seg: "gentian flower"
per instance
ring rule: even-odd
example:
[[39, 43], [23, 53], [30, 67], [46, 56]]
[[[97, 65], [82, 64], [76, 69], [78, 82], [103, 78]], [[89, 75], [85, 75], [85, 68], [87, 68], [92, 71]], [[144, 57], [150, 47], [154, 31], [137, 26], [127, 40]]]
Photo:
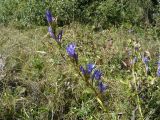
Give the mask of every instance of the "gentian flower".
[[75, 51], [76, 45], [72, 43], [68, 45], [66, 49], [67, 52], [69, 56], [75, 59], [77, 63], [78, 61], [78, 55]]
[[143, 62], [146, 64], [148, 64], [149, 61], [148, 57], [143, 57]]
[[142, 58], [143, 63], [145, 64], [147, 74], [149, 71], [149, 67], [148, 62], [149, 64], [149, 58], [146, 56]]
[[48, 10], [46, 12], [46, 16], [48, 23], [51, 23], [53, 20], [51, 12]]
[[80, 71], [81, 71], [83, 75], [86, 75], [86, 71], [81, 65], [80, 67]]
[[80, 69], [83, 75], [87, 75], [91, 74], [91, 73], [95, 67], [95, 64], [90, 64], [92, 63], [88, 64], [87, 65], [87, 69], [86, 70], [81, 66], [80, 65]]
[[56, 39], [56, 37], [53, 32], [52, 29], [52, 27], [50, 25], [48, 28], [48, 31], [50, 35], [53, 39]]
[[135, 46], [135, 51], [138, 51], [139, 49], [139, 47], [137, 46]]
[[160, 60], [158, 63], [157, 74], [157, 76], [160, 77]]
[[99, 87], [100, 92], [102, 93], [107, 89], [107, 85], [106, 87], [102, 82], [101, 80], [98, 85]]
[[56, 41], [60, 43], [62, 38], [63, 31], [61, 30], [56, 38]]
[[134, 47], [135, 51], [138, 51], [139, 50], [141, 45], [140, 44], [137, 40], [135, 43], [134, 41]]
[[92, 63], [88, 64], [87, 65], [87, 72], [90, 74], [95, 67], [95, 64], [90, 64]]
[[48, 28], [48, 31], [51, 37], [56, 40], [57, 43], [60, 43], [62, 38], [63, 31], [61, 30], [56, 38], [56, 35], [53, 33], [52, 28], [50, 25]]
[[66, 49], [69, 56], [73, 57], [75, 53], [75, 51], [76, 45], [72, 43], [68, 45]]
[[99, 80], [100, 80], [102, 75], [102, 74], [99, 70], [95, 70], [92, 76], [92, 79], [96, 78], [94, 79]]

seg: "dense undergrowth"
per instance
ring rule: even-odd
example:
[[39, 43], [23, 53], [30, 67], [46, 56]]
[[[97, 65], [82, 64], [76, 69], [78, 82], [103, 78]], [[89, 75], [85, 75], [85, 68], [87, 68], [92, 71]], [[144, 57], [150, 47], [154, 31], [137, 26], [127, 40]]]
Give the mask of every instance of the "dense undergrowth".
[[[98, 32], [95, 32], [91, 27], [86, 25], [84, 26], [74, 22], [73, 24], [63, 27], [64, 34], [62, 40], [62, 48], [60, 52], [55, 40], [49, 37], [46, 37], [47, 31], [47, 27], [37, 27], [36, 29], [24, 30], [18, 30], [11, 28], [1, 26], [0, 37], [0, 53], [5, 65], [4, 69], [1, 72], [1, 79], [0, 83], [1, 87], [0, 92], [1, 97], [0, 114], [1, 119], [30, 119], [28, 120], [35, 119], [39, 120], [50, 119], [79, 119], [98, 120], [103, 119], [113, 120], [120, 119], [124, 120], [133, 119], [142, 119], [142, 117], [138, 107], [140, 107], [144, 119], [149, 120], [160, 120], [159, 114], [160, 104], [159, 105], [160, 91], [159, 87], [160, 83], [157, 74], [157, 66], [160, 43], [157, 35], [156, 29], [152, 28], [144, 30], [137, 27], [132, 28], [133, 31], [123, 28], [112, 28]], [[109, 111], [105, 112], [97, 101], [93, 92], [85, 83], [76, 71], [71, 63], [68, 61], [67, 56], [65, 49], [68, 43], [76, 43], [79, 63], [83, 66], [88, 63], [95, 63], [98, 69], [102, 71], [103, 75], [102, 80], [107, 85], [107, 89], [104, 94], [104, 102]], [[149, 72], [147, 75], [145, 64], [142, 62], [140, 54], [149, 53], [150, 53], [149, 58], [150, 58], [149, 65]], [[137, 40], [140, 45], [140, 50], [136, 53], [134, 49], [134, 45]], [[130, 60], [135, 57], [136, 55], [138, 59], [134, 66], [130, 65]], [[128, 56], [129, 51], [132, 53]], [[139, 99], [137, 102], [137, 95]], [[57, 28], [60, 30], [63, 28]]]
[[105, 29], [108, 28], [113, 25], [119, 26], [126, 22], [130, 23], [134, 25], [145, 25], [150, 23], [150, 24], [159, 26], [160, 20], [159, 18], [160, 14], [159, 15], [160, 9], [160, 4], [159, 0], [37, 0], [27, 0], [29, 1], [21, 0], [1, 0], [0, 3], [0, 22], [6, 25], [13, 25], [17, 27], [18, 28], [29, 28], [34, 26], [32, 25], [46, 25], [46, 20], [44, 16], [45, 12], [48, 8], [53, 12], [54, 16], [57, 16], [59, 20], [58, 23], [60, 25], [65, 25], [75, 21], [79, 22], [83, 24], [90, 24], [96, 27]]
[[[1, 0], [0, 5], [0, 60], [0, 119], [5, 120], [159, 120], [160, 104], [160, 52], [159, 1], [155, 0], [129, 1], [106, 0], [102, 1], [98, 0], [59, 0], [55, 1], [49, 0], [37, 1]], [[49, 12], [45, 13], [48, 8], [53, 11], [54, 17], [52, 17]]]

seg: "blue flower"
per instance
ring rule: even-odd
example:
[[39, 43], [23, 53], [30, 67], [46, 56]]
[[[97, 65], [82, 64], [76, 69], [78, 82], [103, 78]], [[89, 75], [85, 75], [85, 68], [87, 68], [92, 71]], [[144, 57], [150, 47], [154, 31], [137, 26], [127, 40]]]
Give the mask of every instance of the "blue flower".
[[81, 65], [80, 67], [80, 71], [81, 71], [83, 75], [86, 75], [86, 71]]
[[95, 64], [90, 64], [92, 63], [88, 64], [87, 65], [87, 69], [86, 70], [81, 66], [80, 65], [80, 69], [83, 75], [87, 75], [91, 74], [91, 73], [95, 67]]
[[143, 57], [143, 59], [142, 59], [144, 63], [144, 64], [148, 64], [149, 60], [149, 58], [147, 57]]
[[73, 57], [75, 53], [75, 51], [76, 45], [72, 43], [68, 45], [66, 49], [67, 52], [69, 56]]
[[157, 76], [160, 77], [160, 60], [158, 63], [157, 74]]
[[78, 55], [75, 51], [76, 45], [72, 43], [68, 45], [66, 49], [67, 52], [69, 56], [74, 58], [76, 61], [77, 63], [78, 61]]
[[135, 51], [139, 51], [141, 45], [140, 44], [138, 41], [136, 41], [133, 43]]
[[50, 25], [48, 28], [48, 31], [50, 35], [53, 39], [56, 39], [56, 37], [53, 32], [52, 29], [52, 27]]
[[145, 65], [146, 69], [147, 74], [149, 71], [149, 65], [148, 65], [150, 60], [149, 59], [147, 56], [145, 57], [143, 57], [142, 60]]
[[136, 46], [135, 49], [135, 51], [138, 51], [139, 49], [140, 48]]
[[60, 43], [62, 38], [63, 30], [61, 30], [56, 38], [56, 41]]
[[56, 36], [53, 32], [52, 27], [50, 25], [48, 28], [48, 31], [51, 37], [56, 40], [56, 42], [60, 43], [62, 38], [63, 31], [61, 30], [58, 35], [56, 38]]
[[95, 67], [95, 64], [90, 64], [92, 63], [88, 64], [87, 65], [87, 69], [89, 75]]
[[102, 75], [102, 74], [99, 70], [95, 70], [92, 76], [92, 79], [96, 78], [94, 79], [99, 80], [100, 80]]
[[48, 9], [46, 12], [46, 16], [48, 23], [51, 23], [53, 19], [52, 20], [52, 15], [50, 11]]
[[100, 92], [103, 93], [107, 88], [108, 87], [101, 82], [103, 81], [100, 81], [98, 85], [99, 87]]

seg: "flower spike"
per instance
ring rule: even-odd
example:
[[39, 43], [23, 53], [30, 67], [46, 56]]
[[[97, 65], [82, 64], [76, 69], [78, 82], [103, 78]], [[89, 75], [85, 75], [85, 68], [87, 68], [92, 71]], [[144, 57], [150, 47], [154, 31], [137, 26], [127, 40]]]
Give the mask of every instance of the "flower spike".
[[53, 39], [56, 39], [56, 37], [52, 30], [52, 27], [50, 25], [48, 28], [48, 31], [50, 35]]
[[78, 61], [78, 55], [75, 51], [76, 45], [72, 43], [68, 45], [66, 49], [67, 52], [70, 57], [74, 58], [77, 63]]
[[98, 87], [99, 85], [99, 89], [102, 94], [107, 88], [106, 84], [105, 86], [100, 80]]
[[87, 67], [86, 70], [81, 66], [80, 65], [80, 69], [83, 75], [90, 75], [94, 68], [95, 68], [95, 64], [92, 64], [90, 63], [85, 66]]
[[51, 12], [48, 10], [46, 12], [46, 18], [49, 24], [50, 23], [53, 21], [53, 20]]
[[94, 79], [99, 80], [100, 80], [102, 75], [102, 74], [99, 70], [95, 70], [92, 76], [92, 79], [96, 78]]
[[63, 32], [63, 30], [61, 30], [56, 38], [56, 41], [60, 43], [62, 38]]

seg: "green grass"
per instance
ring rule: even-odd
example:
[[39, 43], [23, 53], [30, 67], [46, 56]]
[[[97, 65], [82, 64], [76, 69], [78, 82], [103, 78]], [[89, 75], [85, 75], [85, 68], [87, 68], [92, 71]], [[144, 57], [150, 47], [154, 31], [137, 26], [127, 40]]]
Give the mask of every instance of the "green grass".
[[[1, 85], [0, 94], [0, 118], [8, 120], [16, 119], [25, 120], [56, 120], [60, 119], [73, 120], [81, 119], [88, 120], [117, 120], [119, 112], [123, 114], [121, 120], [129, 120], [135, 116], [137, 120], [141, 120], [139, 110], [135, 108], [140, 104], [144, 118], [159, 120], [158, 112], [160, 107], [159, 100], [160, 97], [159, 80], [156, 76], [157, 65], [154, 63], [158, 60], [156, 56], [159, 51], [160, 43], [158, 34], [155, 28], [145, 29], [145, 30], [138, 27], [133, 27], [136, 33], [128, 33], [128, 29], [123, 28], [117, 28], [113, 27], [107, 30], [102, 30], [95, 32], [91, 26], [85, 26], [77, 23], [74, 23], [63, 27], [64, 33], [61, 52], [59, 49], [55, 41], [47, 36], [47, 27], [39, 27], [27, 30], [18, 30], [14, 28], [1, 26], [0, 33], [0, 53], [6, 65], [1, 73], [0, 87]], [[103, 72], [103, 81], [109, 86], [104, 96], [104, 103], [109, 110], [109, 114], [104, 111], [96, 100], [94, 93], [85, 83], [76, 71], [67, 56], [65, 49], [67, 45], [72, 42], [75, 42], [77, 46], [77, 50], [79, 57], [79, 63], [84, 66], [90, 62], [95, 63], [97, 67]], [[124, 50], [126, 45], [133, 51], [132, 45], [135, 40], [139, 41], [141, 45], [141, 54], [145, 51], [149, 51], [151, 55], [151, 60], [150, 62], [151, 74], [146, 76], [144, 65], [140, 60], [135, 66], [134, 70], [137, 75], [135, 78], [136, 80], [136, 84], [139, 88], [138, 95], [141, 101], [137, 102], [137, 91], [135, 91], [134, 81], [134, 76], [131, 69], [127, 67], [122, 68], [122, 62], [128, 56]], [[109, 42], [109, 41], [112, 37], [113, 41], [112, 47]], [[61, 56], [61, 54], [68, 60], [66, 62]], [[144, 94], [145, 98], [141, 99]]]

